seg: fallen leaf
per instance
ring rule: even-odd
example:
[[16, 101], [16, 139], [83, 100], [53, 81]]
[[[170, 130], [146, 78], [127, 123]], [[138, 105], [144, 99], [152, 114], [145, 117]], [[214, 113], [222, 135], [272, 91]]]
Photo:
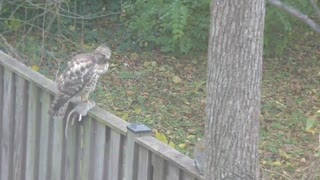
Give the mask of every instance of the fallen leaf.
[[37, 72], [40, 70], [40, 67], [36, 65], [34, 65], [30, 68], [33, 68], [31, 69]]
[[181, 149], [185, 149], [186, 148], [186, 144], [184, 143], [178, 145]]
[[121, 117], [123, 120], [127, 121], [129, 114], [128, 113], [124, 113]]
[[138, 60], [139, 59], [139, 55], [136, 53], [131, 53], [130, 55], [130, 59], [134, 61]]
[[174, 76], [172, 80], [173, 80], [173, 82], [177, 84], [180, 83], [181, 83], [182, 79], [180, 77], [176, 76]]
[[281, 166], [283, 164], [279, 161], [276, 161], [271, 164], [274, 166]]
[[171, 140], [168, 145], [173, 148], [175, 149], [175, 145]]
[[156, 138], [157, 139], [166, 144], [168, 144], [168, 142], [167, 137], [163, 134], [159, 132], [158, 132], [155, 134]]
[[193, 134], [195, 134], [196, 130], [197, 129], [190, 128], [192, 129], [188, 129], [188, 133]]
[[129, 96], [133, 95], [135, 93], [132, 91], [126, 91], [126, 94]]
[[70, 31], [75, 31], [76, 28], [74, 27], [76, 26], [70, 25], [69, 28]]
[[193, 139], [197, 136], [193, 135], [189, 135], [188, 137], [187, 135], [187, 139]]
[[314, 126], [315, 122], [315, 120], [310, 118], [307, 118], [306, 123], [306, 131], [308, 131]]
[[265, 164], [263, 165], [267, 164], [267, 161], [263, 160], [262, 163], [263, 164]]
[[135, 107], [134, 110], [136, 114], [140, 114], [142, 110], [141, 109], [140, 107]]

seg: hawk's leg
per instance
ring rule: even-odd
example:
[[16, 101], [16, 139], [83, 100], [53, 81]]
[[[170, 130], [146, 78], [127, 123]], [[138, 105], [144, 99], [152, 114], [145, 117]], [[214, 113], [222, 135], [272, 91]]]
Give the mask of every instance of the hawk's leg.
[[86, 94], [82, 94], [81, 97], [81, 102], [89, 103], [90, 102], [89, 99], [89, 93], [84, 93]]

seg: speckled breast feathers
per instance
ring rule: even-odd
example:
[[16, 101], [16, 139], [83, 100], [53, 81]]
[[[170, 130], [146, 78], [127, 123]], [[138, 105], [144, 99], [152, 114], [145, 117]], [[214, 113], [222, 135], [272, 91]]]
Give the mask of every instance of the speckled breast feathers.
[[84, 96], [88, 97], [90, 93], [94, 90], [98, 81], [99, 77], [107, 71], [109, 66], [109, 61], [111, 57], [111, 52], [109, 48], [105, 45], [101, 45], [95, 50], [91, 53], [85, 54], [80, 54], [73, 57], [71, 61], [69, 61], [66, 69], [63, 74], [62, 73], [57, 82], [58, 88], [58, 93], [55, 98], [52, 104], [51, 111], [50, 109], [49, 114], [53, 115], [65, 104], [72, 98], [78, 96]]

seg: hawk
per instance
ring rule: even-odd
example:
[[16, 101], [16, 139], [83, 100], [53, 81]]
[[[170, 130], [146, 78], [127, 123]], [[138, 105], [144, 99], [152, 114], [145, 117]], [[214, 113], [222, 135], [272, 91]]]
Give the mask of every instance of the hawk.
[[57, 81], [58, 91], [52, 103], [48, 114], [52, 117], [56, 116], [57, 117], [64, 116], [65, 111], [69, 102], [73, 98], [81, 97], [81, 102], [90, 102], [88, 99], [89, 95], [95, 88], [99, 78], [101, 75], [107, 72], [109, 65], [109, 61], [111, 57], [111, 52], [109, 48], [105, 45], [101, 45], [91, 53], [83, 54], [79, 54], [73, 57], [68, 63], [66, 70], [60, 76]]

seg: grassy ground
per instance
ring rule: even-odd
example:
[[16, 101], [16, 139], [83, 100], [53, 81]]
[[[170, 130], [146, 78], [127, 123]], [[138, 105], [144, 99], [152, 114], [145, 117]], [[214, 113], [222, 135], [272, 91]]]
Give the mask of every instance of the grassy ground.
[[[204, 132], [206, 79], [207, 63], [206, 54], [194, 57], [182, 57], [178, 59], [171, 56], [167, 56], [156, 51], [150, 52], [129, 52], [125, 53], [114, 51], [110, 71], [100, 80], [96, 90], [91, 97], [101, 106], [125, 120], [132, 122], [141, 122], [153, 128], [154, 132], [159, 132], [166, 136], [168, 140], [172, 142], [178, 150], [188, 155], [192, 154], [194, 144], [198, 138], [202, 137]], [[281, 57], [265, 57], [263, 68], [262, 107], [261, 120], [260, 162], [265, 178], [276, 179], [320, 179], [320, 162], [319, 158], [320, 152], [320, 125], [319, 121], [320, 113], [320, 52], [318, 48], [319, 36], [310, 32], [300, 35], [285, 51]], [[63, 69], [71, 55], [65, 55], [74, 50], [65, 45], [69, 43], [62, 39], [56, 38], [55, 46], [50, 46], [50, 50], [64, 55], [62, 60], [48, 56], [39, 58], [36, 34], [31, 34], [23, 40], [25, 44], [24, 53], [29, 55], [25, 58], [30, 59], [26, 64], [53, 79], [58, 68]], [[90, 44], [83, 44], [84, 49], [91, 49], [96, 45]], [[12, 42], [19, 42], [13, 35], [7, 38]]]
[[[320, 110], [320, 52], [316, 43], [319, 42], [319, 35], [311, 33], [306, 33], [297, 41], [289, 47], [287, 47], [283, 57], [275, 58], [264, 58], [263, 84], [262, 93], [261, 136], [260, 149], [261, 161], [263, 168], [280, 173], [282, 176], [277, 175], [276, 178], [289, 179], [320, 179], [320, 164], [319, 159], [320, 151], [320, 137], [319, 132], [320, 128], [319, 124]], [[277, 174], [268, 171], [267, 174]], [[317, 174], [314, 178], [311, 174]]]

